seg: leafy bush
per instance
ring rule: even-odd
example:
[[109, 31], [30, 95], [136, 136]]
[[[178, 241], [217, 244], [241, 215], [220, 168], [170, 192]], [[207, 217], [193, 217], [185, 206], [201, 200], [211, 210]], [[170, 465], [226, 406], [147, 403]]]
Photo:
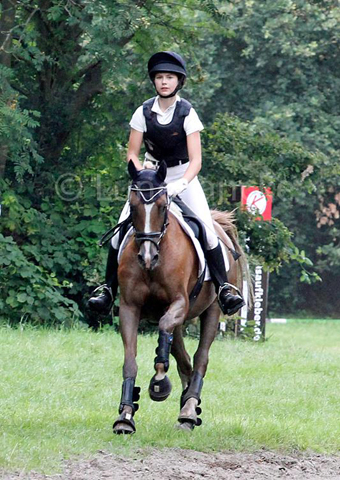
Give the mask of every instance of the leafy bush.
[[70, 325], [79, 320], [81, 316], [77, 303], [63, 295], [63, 290], [70, 288], [71, 284], [64, 280], [62, 285], [53, 273], [27, 259], [11, 236], [4, 236], [0, 233], [0, 281], [2, 293], [0, 301], [0, 321], [7, 322], [29, 321], [33, 323], [44, 324], [57, 324]]
[[[276, 201], [285, 200], [286, 204], [292, 200], [297, 193], [302, 191], [308, 194], [315, 190], [314, 181], [326, 158], [321, 154], [309, 152], [299, 144], [288, 140], [269, 130], [260, 129], [254, 124], [242, 121], [233, 115], [217, 115], [215, 122], [203, 134], [204, 158], [203, 171], [206, 189], [211, 204], [223, 209], [233, 209], [234, 205], [230, 204], [230, 187], [242, 185], [249, 186], [254, 185], [262, 189], [270, 187]], [[294, 244], [292, 234], [282, 221], [274, 216], [271, 222], [255, 221], [254, 216], [238, 208], [236, 214], [241, 239], [252, 260], [264, 264], [267, 269], [276, 271], [286, 262], [297, 261], [301, 270], [300, 276], [302, 281], [310, 282], [319, 279], [317, 273], [307, 271], [313, 264]]]
[[41, 164], [43, 160], [38, 153], [32, 132], [38, 125], [39, 112], [35, 110], [22, 109], [19, 102], [23, 98], [10, 86], [10, 80], [12, 80], [13, 72], [9, 69], [0, 64], [0, 145], [8, 151], [6, 156], [11, 162], [10, 166], [13, 170], [18, 180], [22, 181], [26, 173], [33, 174], [33, 166]]
[[[0, 262], [1, 268], [0, 277], [1, 291], [0, 318], [11, 323], [17, 323], [23, 319], [34, 323], [55, 324], [69, 324], [79, 320], [86, 314], [86, 297], [93, 287], [103, 282], [106, 252], [98, 248], [98, 238], [116, 221], [122, 200], [112, 206], [112, 200], [98, 200], [97, 191], [90, 175], [88, 182], [83, 184], [80, 197], [75, 201], [70, 202], [57, 195], [42, 198], [40, 205], [37, 196], [31, 193], [25, 185], [19, 183], [14, 190], [8, 182], [0, 181], [2, 196], [2, 207], [0, 247]], [[109, 176], [102, 173], [102, 182], [108, 189]]]

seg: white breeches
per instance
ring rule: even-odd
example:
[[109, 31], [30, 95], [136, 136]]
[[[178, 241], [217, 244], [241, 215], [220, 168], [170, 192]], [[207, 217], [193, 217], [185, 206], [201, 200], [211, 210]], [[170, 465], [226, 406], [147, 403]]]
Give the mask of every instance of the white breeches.
[[[195, 177], [189, 184], [186, 190], [180, 194], [180, 197], [201, 220], [205, 224], [207, 239], [209, 250], [215, 248], [218, 244], [218, 239], [215, 233], [209, 207], [204, 192], [197, 177]], [[165, 181], [168, 183], [182, 178], [185, 172], [188, 167], [188, 163], [183, 165], [179, 165], [175, 167], [168, 168]], [[118, 221], [121, 222], [129, 216], [130, 211], [128, 201], [124, 206]], [[118, 241], [119, 239], [119, 232], [111, 240], [113, 248], [118, 249], [119, 247]]]

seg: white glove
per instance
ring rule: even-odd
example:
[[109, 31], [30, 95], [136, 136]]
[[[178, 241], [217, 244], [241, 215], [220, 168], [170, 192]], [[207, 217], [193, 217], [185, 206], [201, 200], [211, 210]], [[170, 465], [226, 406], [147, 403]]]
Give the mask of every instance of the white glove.
[[146, 169], [154, 169], [154, 170], [156, 169], [156, 165], [151, 162], [152, 161], [144, 160], [143, 164], [143, 168]]
[[172, 182], [167, 185], [167, 189], [169, 197], [173, 197], [178, 195], [184, 191], [187, 188], [188, 184], [188, 180], [184, 178], [179, 179], [179, 180]]

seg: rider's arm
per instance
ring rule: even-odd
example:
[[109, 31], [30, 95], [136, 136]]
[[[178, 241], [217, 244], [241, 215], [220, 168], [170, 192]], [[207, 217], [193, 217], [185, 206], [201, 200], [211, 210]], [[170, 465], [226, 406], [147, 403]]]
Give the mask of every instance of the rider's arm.
[[195, 131], [197, 132], [192, 133], [187, 136], [187, 144], [189, 159], [189, 165], [183, 178], [185, 178], [189, 182], [198, 174], [201, 169], [202, 161], [201, 148], [200, 131]]
[[132, 128], [131, 128], [129, 140], [128, 144], [127, 159], [128, 163], [131, 159], [133, 161], [137, 169], [137, 170], [141, 170], [143, 168], [142, 165], [139, 160], [139, 156], [143, 139], [143, 132], [138, 131]]

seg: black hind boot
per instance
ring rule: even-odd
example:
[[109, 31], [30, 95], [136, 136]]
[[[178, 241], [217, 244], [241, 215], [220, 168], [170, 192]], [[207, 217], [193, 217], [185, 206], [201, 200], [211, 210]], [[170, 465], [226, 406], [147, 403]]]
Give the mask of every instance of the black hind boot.
[[[228, 283], [228, 280], [222, 250], [219, 243], [218, 246], [211, 250], [206, 251], [206, 258], [211, 275], [218, 297], [218, 302], [223, 313], [230, 316], [236, 313], [245, 303], [238, 289], [234, 286]], [[231, 287], [237, 291], [237, 295], [231, 294]]]
[[105, 284], [98, 286], [93, 293], [100, 291], [102, 292], [98, 295], [95, 295], [90, 298], [88, 302], [89, 307], [91, 310], [104, 315], [108, 315], [112, 307], [117, 293], [118, 285], [118, 277], [117, 273], [118, 267], [118, 250], [114, 249], [110, 243], [109, 249], [106, 269]]

